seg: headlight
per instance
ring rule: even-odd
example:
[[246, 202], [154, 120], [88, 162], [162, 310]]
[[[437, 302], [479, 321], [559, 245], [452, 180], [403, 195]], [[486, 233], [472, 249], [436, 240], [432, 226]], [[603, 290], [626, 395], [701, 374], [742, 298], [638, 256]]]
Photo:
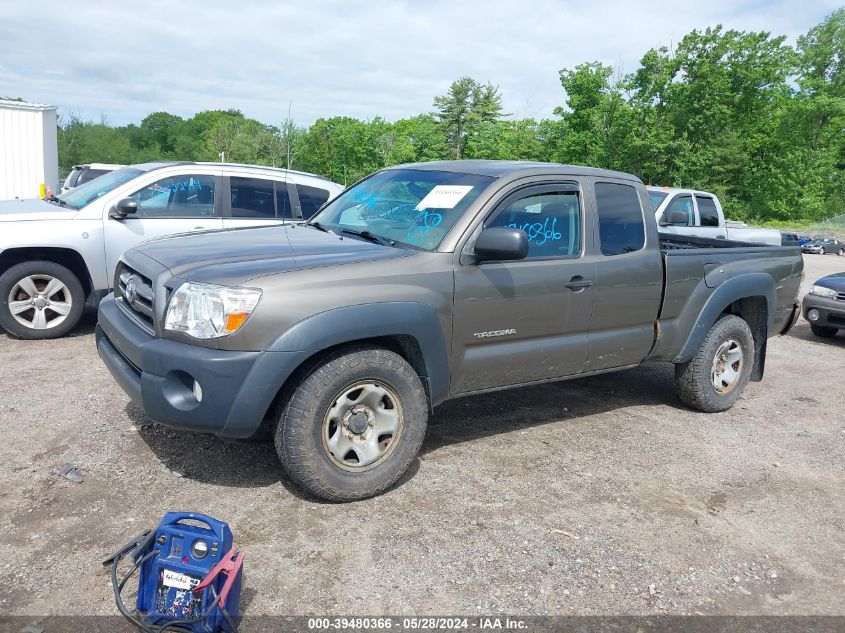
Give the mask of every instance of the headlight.
[[814, 285], [810, 291], [810, 295], [811, 294], [823, 297], [835, 297], [838, 291], [818, 285]]
[[207, 339], [223, 337], [236, 332], [246, 321], [260, 300], [261, 291], [256, 289], [233, 288], [208, 284], [185, 282], [177, 289], [169, 300], [163, 329], [181, 332], [198, 339]]

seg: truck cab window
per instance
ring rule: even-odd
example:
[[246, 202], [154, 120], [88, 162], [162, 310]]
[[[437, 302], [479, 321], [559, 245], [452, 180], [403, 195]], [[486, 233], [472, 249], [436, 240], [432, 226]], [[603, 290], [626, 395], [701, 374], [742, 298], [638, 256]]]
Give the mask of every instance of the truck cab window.
[[719, 227], [719, 214], [714, 199], [708, 196], [695, 195], [699, 213], [701, 226]]
[[579, 195], [577, 191], [563, 191], [540, 193], [525, 196], [509, 203], [489, 221], [485, 223], [485, 227], [506, 227], [520, 229], [528, 235], [529, 243], [528, 258], [574, 256], [580, 253], [581, 231]]
[[140, 204], [138, 212], [130, 217], [149, 218], [172, 218], [205, 217], [213, 216], [214, 206], [215, 177], [209, 175], [189, 174], [166, 177], [146, 186], [132, 195]]
[[612, 256], [641, 250], [645, 245], [645, 231], [642, 210], [637, 190], [633, 186], [604, 182], [595, 183], [601, 250], [603, 255]]
[[685, 226], [695, 226], [695, 217], [692, 196], [683, 194], [677, 196], [669, 202], [661, 217], [661, 222], [683, 226], [685, 225], [676, 223], [670, 221], [674, 214], [682, 213], [687, 217]]

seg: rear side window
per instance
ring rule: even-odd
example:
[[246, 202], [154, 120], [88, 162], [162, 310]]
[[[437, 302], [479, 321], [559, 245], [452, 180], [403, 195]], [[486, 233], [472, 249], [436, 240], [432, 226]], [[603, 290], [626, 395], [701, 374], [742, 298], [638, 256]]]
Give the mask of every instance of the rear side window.
[[285, 182], [254, 178], [230, 177], [231, 201], [231, 217], [260, 219], [293, 218], [292, 209]]
[[322, 189], [298, 184], [296, 185], [301, 207], [302, 218], [306, 220], [311, 218], [316, 212], [329, 198], [329, 191]]
[[612, 183], [600, 182], [595, 185], [599, 223], [600, 244], [602, 255], [611, 256], [632, 252], [642, 249], [645, 244], [645, 231], [643, 215], [637, 190], [633, 186]]
[[236, 177], [230, 177], [231, 199], [231, 213], [233, 217], [274, 219], [276, 217], [274, 197], [274, 184], [273, 180]]
[[701, 226], [719, 227], [719, 222], [718, 211], [714, 199], [709, 196], [705, 196], [695, 195], [699, 213]]

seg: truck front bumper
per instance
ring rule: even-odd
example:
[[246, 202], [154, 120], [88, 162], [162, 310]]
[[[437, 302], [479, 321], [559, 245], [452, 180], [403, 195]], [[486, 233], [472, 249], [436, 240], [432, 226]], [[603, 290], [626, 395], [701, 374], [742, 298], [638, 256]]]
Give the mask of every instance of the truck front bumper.
[[111, 294], [100, 303], [96, 339], [98, 352], [113, 377], [134, 402], [141, 406], [150, 418], [173, 427], [216, 434], [223, 437], [242, 438], [252, 436], [269, 413], [273, 401], [281, 386], [303, 358], [305, 352], [260, 352], [217, 350], [154, 337], [123, 313]]
[[[802, 313], [805, 319], [812, 324], [824, 327], [832, 327], [841, 329], [845, 329], [845, 302], [834, 298], [822, 297], [808, 293], [804, 297], [802, 303]], [[814, 320], [809, 318], [809, 313], [812, 309], [818, 312], [818, 317]]]

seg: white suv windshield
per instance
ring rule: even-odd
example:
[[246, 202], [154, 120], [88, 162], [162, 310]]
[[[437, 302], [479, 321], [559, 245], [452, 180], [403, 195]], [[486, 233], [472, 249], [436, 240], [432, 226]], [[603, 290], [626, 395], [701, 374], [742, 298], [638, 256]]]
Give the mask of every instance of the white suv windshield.
[[493, 178], [472, 174], [410, 169], [391, 169], [380, 172], [356, 185], [330, 203], [310, 222], [340, 234], [363, 234], [398, 245], [424, 250], [436, 249], [450, 229]]
[[100, 197], [112, 191], [119, 186], [145, 172], [135, 168], [125, 167], [98, 177], [75, 188], [57, 197], [60, 202], [72, 208], [80, 209]]

